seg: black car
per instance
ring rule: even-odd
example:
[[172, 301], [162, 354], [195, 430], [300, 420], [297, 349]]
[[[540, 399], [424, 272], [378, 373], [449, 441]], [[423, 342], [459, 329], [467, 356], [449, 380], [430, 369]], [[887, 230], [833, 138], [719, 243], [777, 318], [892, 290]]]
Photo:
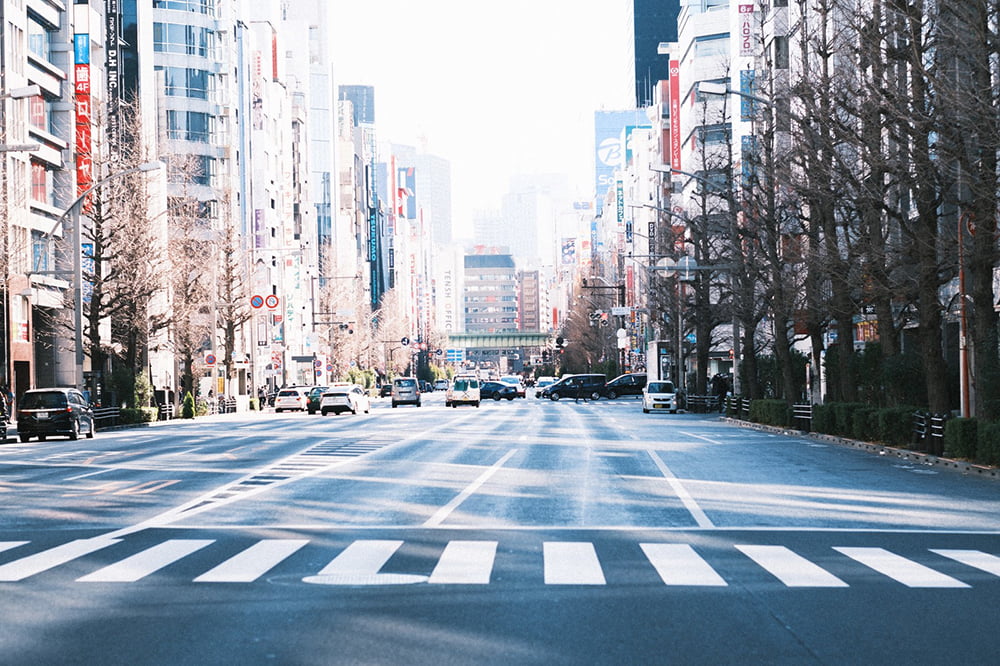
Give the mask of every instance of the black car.
[[34, 435], [42, 442], [49, 435], [65, 435], [75, 441], [81, 433], [85, 433], [87, 438], [93, 438], [95, 431], [93, 408], [80, 391], [74, 388], [47, 388], [29, 390], [23, 394], [18, 403], [17, 416], [17, 429], [20, 442], [27, 442]]
[[607, 398], [612, 400], [620, 396], [630, 395], [641, 396], [647, 383], [647, 375], [644, 373], [628, 373], [619, 376], [608, 382], [604, 389], [604, 394]]
[[392, 382], [386, 382], [380, 387], [379, 392], [379, 397], [387, 397], [391, 396], [392, 390]]
[[310, 415], [315, 414], [320, 410], [320, 401], [323, 393], [327, 391], [328, 386], [317, 386], [309, 391], [307, 398], [307, 411]]
[[546, 397], [554, 401], [558, 401], [562, 398], [587, 399], [598, 400], [603, 393], [606, 382], [606, 376], [599, 374], [578, 374], [565, 376], [555, 383], [542, 389], [540, 397]]
[[480, 389], [480, 395], [482, 399], [487, 399], [491, 398], [498, 401], [502, 399], [512, 400], [517, 397], [517, 391], [513, 386], [499, 382], [493, 381], [482, 382]]

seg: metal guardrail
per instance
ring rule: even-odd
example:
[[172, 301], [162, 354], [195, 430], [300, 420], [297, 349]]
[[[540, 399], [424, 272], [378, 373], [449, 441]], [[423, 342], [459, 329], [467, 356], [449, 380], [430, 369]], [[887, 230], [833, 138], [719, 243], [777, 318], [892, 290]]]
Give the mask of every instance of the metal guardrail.
[[792, 404], [792, 414], [793, 426], [797, 427], [802, 430], [810, 431], [813, 413], [813, 406], [809, 403]]
[[912, 420], [913, 443], [917, 448], [933, 455], [943, 455], [944, 449], [944, 437], [945, 425], [949, 416], [945, 414], [935, 414], [919, 411], [914, 413]]
[[98, 427], [106, 427], [118, 425], [121, 410], [117, 407], [98, 407], [93, 409], [94, 419]]

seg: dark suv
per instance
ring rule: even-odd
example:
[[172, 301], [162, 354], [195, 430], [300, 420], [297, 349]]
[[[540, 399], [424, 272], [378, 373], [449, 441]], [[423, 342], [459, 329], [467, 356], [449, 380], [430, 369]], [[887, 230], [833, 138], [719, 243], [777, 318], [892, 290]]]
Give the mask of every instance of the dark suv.
[[546, 397], [554, 401], [564, 398], [581, 398], [597, 400], [602, 396], [606, 382], [606, 376], [599, 374], [577, 374], [565, 376], [555, 383], [542, 389], [541, 397]]
[[641, 396], [647, 383], [647, 375], [644, 373], [628, 373], [617, 377], [607, 383], [604, 390], [604, 395], [609, 399], [613, 400], [620, 396], [630, 395]]
[[49, 435], [65, 435], [74, 441], [83, 432], [87, 438], [93, 438], [95, 431], [95, 425], [92, 407], [80, 391], [74, 388], [48, 388], [25, 391], [18, 402], [17, 417], [17, 432], [21, 442], [27, 442], [34, 435], [42, 442]]

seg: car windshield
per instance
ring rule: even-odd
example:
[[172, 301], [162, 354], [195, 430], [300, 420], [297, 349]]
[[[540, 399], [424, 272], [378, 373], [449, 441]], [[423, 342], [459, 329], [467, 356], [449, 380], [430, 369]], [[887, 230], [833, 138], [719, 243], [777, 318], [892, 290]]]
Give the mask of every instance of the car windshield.
[[396, 380], [395, 384], [399, 387], [404, 388], [416, 388], [416, 381], [411, 379], [404, 379], [402, 380]]
[[675, 393], [672, 382], [653, 382], [648, 384], [648, 393]]
[[48, 392], [27, 393], [22, 398], [20, 406], [25, 409], [40, 409], [65, 407], [67, 404], [65, 393], [54, 391]]
[[294, 390], [283, 390], [278, 393], [278, 397], [298, 397], [299, 393]]

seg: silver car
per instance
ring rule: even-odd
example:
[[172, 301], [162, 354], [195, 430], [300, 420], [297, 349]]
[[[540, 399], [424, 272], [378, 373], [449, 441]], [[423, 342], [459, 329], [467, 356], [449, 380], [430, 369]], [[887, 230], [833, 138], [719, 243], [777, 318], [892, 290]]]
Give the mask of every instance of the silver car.
[[399, 405], [404, 404], [412, 404], [417, 407], [421, 407], [421, 395], [418, 380], [412, 377], [398, 377], [393, 380], [391, 396], [391, 404], [394, 409]]
[[651, 381], [643, 389], [642, 393], [643, 407], [643, 413], [649, 413], [652, 411], [668, 411], [672, 413], [676, 413], [678, 409], [678, 403], [676, 391], [674, 385], [671, 381]]

